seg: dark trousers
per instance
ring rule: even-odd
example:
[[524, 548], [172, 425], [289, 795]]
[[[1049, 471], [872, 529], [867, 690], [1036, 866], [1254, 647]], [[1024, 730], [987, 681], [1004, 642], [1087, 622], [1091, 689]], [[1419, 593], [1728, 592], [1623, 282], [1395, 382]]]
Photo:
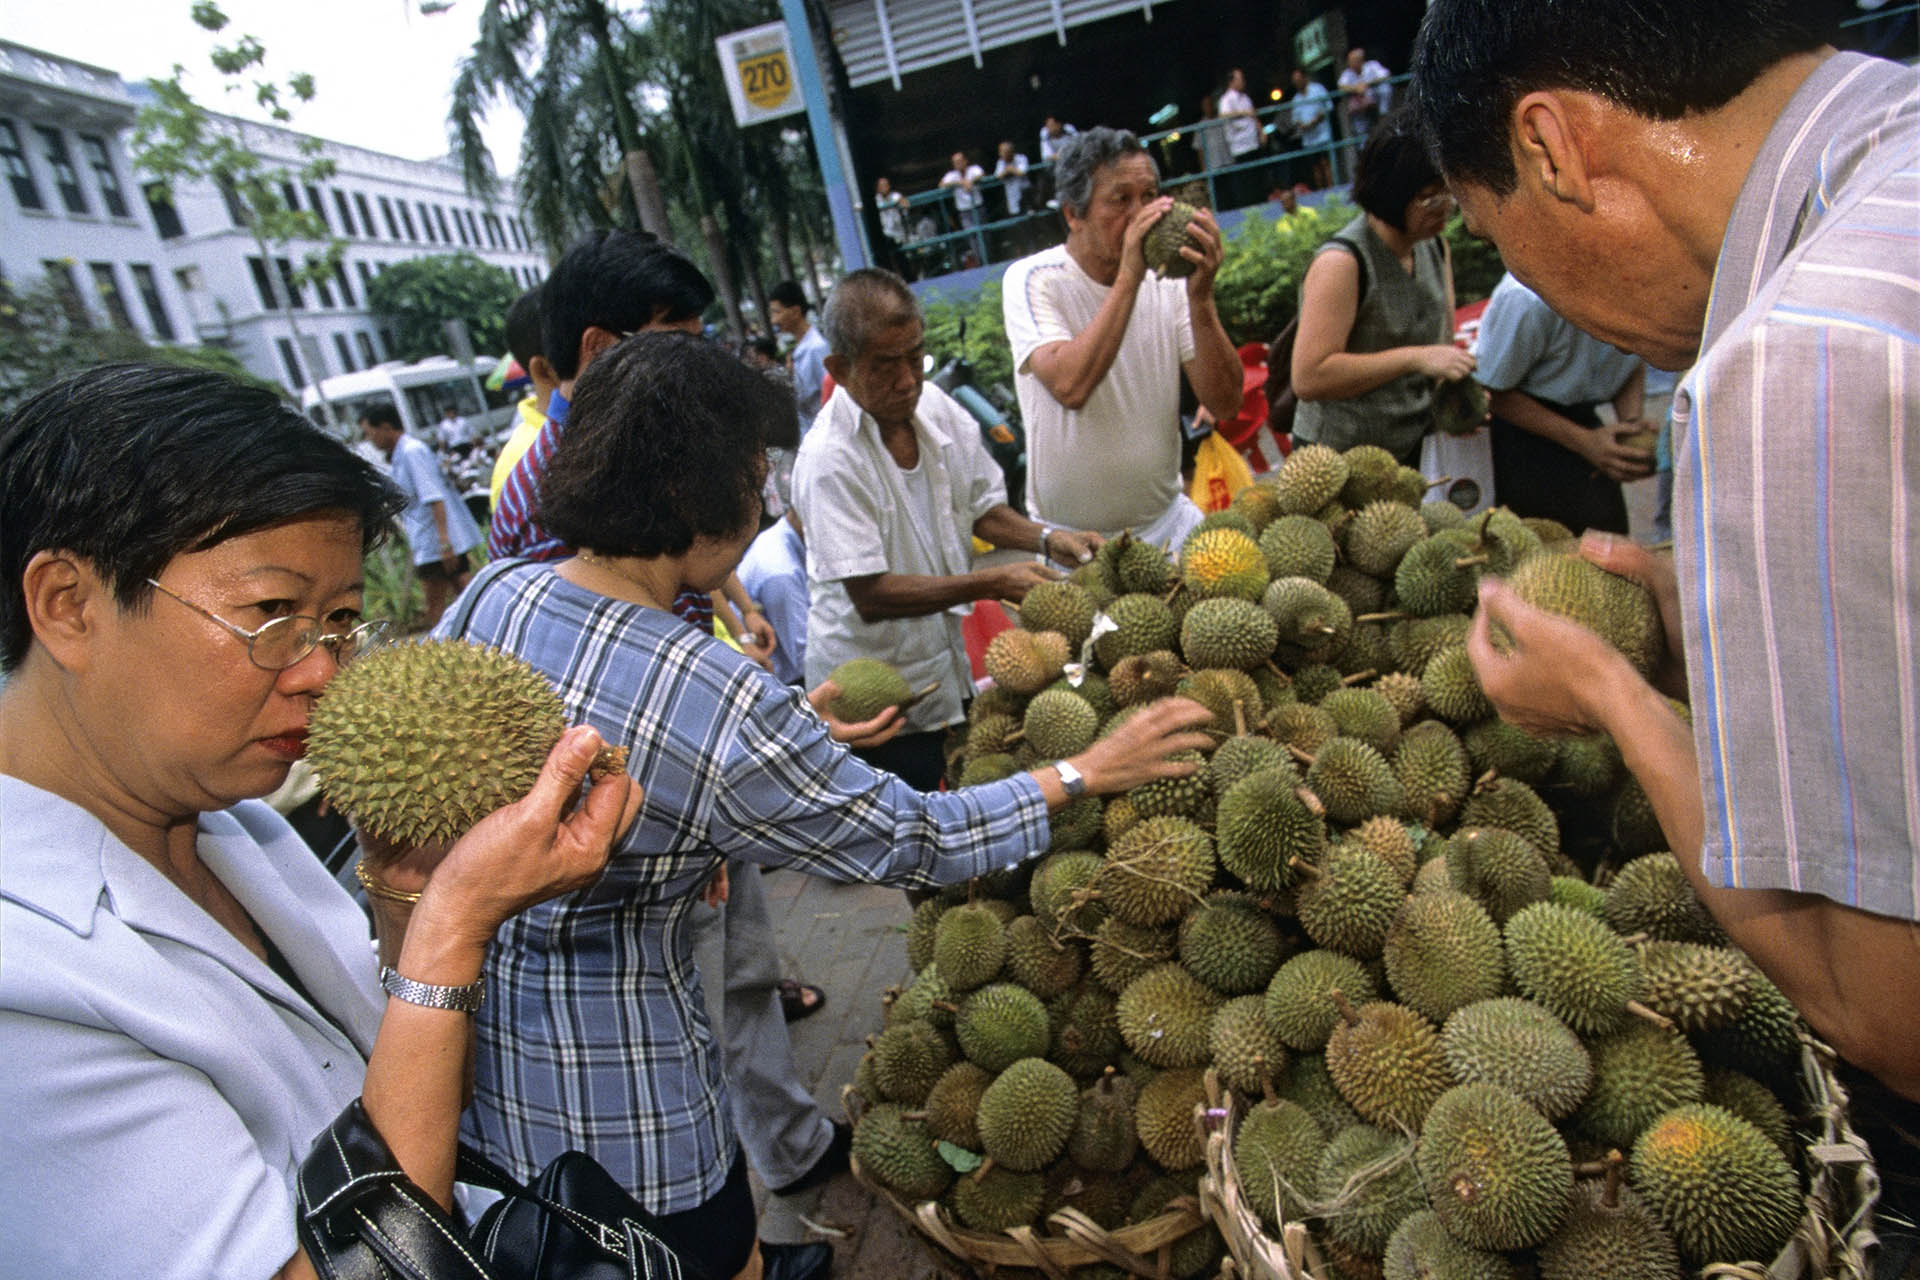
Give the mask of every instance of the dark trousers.
[[855, 750], [855, 754], [874, 767], [897, 775], [917, 790], [927, 792], [939, 790], [945, 773], [944, 745], [948, 734], [942, 730], [913, 733], [903, 733], [879, 747]]
[[[1577, 535], [1589, 528], [1625, 535], [1630, 531], [1620, 483], [1596, 471], [1585, 459], [1559, 445], [1495, 415], [1491, 428], [1496, 500], [1519, 516], [1554, 519]], [[1562, 406], [1541, 399], [1544, 406], [1591, 430], [1600, 426], [1594, 405]]]

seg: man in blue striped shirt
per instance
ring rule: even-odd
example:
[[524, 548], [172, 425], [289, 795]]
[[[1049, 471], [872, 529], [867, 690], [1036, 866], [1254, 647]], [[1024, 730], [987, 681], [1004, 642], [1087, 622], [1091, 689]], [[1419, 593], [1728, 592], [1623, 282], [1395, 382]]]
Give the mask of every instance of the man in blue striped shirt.
[[[1630, 0], [1436, 0], [1414, 56], [1417, 109], [1472, 230], [1494, 239], [1513, 273], [1581, 328], [1666, 368], [1694, 367], [1675, 397], [1677, 579], [1638, 548], [1595, 538], [1588, 556], [1660, 587], [1675, 660], [1666, 688], [1690, 692], [1694, 727], [1593, 635], [1486, 585], [1473, 648], [1482, 684], [1506, 717], [1538, 731], [1604, 730], [1615, 737], [1703, 902], [1827, 1040], [1897, 1095], [1920, 1100], [1920, 676], [1913, 631], [1920, 598], [1911, 513], [1920, 494], [1920, 450], [1910, 441], [1920, 399], [1920, 203], [1916, 190], [1920, 79], [1911, 68], [1833, 50], [1800, 0], [1727, 0], [1713, 5], [1648, 5]], [[1507, 624], [1517, 645], [1503, 656], [1487, 642], [1490, 621]]]

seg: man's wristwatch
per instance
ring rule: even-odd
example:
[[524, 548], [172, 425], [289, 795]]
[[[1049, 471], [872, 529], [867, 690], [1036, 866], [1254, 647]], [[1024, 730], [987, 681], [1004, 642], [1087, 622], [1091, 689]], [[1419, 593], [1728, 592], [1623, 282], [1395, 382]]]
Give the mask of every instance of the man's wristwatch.
[[1087, 784], [1083, 774], [1067, 760], [1056, 761], [1054, 766], [1067, 796], [1071, 799], [1076, 799], [1086, 794]]
[[1050, 540], [1055, 530], [1051, 525], [1041, 525], [1042, 530], [1040, 540], [1040, 553], [1043, 559], [1051, 560]]
[[485, 993], [485, 979], [481, 978], [465, 986], [440, 986], [420, 982], [401, 976], [392, 966], [383, 966], [380, 971], [381, 986], [389, 995], [406, 1002], [430, 1008], [443, 1009], [473, 1014], [481, 1008]]

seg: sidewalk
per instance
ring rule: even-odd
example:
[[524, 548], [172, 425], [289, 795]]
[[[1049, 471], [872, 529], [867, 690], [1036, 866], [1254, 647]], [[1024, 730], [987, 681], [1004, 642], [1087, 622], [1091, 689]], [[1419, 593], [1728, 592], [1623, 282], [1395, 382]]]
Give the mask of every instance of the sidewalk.
[[[827, 992], [827, 1005], [813, 1016], [790, 1025], [794, 1055], [809, 1088], [830, 1117], [843, 1120], [840, 1090], [851, 1081], [869, 1038], [882, 1027], [882, 992], [908, 980], [904, 928], [911, 913], [901, 889], [841, 884], [787, 870], [765, 873], [766, 900], [777, 934], [784, 974], [819, 986]], [[892, 1211], [847, 1174], [835, 1179], [805, 1205], [779, 1205], [762, 1220], [762, 1238], [777, 1242], [810, 1238], [807, 1222], [848, 1233], [830, 1240], [835, 1253], [834, 1280], [927, 1280], [958, 1275]]]

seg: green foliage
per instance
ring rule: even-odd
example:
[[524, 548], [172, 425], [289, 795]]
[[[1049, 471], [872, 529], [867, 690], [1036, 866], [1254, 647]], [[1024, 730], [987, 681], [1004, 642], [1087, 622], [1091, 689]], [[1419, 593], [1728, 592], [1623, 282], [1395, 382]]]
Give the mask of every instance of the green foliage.
[[365, 557], [362, 614], [367, 620], [384, 619], [392, 624], [392, 633], [403, 636], [422, 629], [425, 617], [424, 591], [412, 567], [409, 550], [403, 539], [392, 536]]
[[1260, 207], [1249, 209], [1238, 227], [1227, 239], [1223, 264], [1215, 280], [1216, 304], [1229, 338], [1236, 346], [1251, 342], [1272, 342], [1298, 311], [1301, 283], [1317, 248], [1355, 216], [1356, 208], [1338, 199], [1329, 199], [1322, 207], [1304, 207], [1273, 220], [1266, 217]]
[[505, 314], [521, 290], [505, 270], [486, 263], [469, 251], [396, 261], [375, 277], [367, 291], [368, 309], [392, 323], [396, 358], [411, 361], [446, 352], [447, 342], [442, 322], [456, 318], [466, 321], [475, 351], [504, 350]]
[[1456, 304], [1463, 306], [1488, 297], [1505, 272], [1503, 261], [1492, 241], [1472, 236], [1466, 232], [1463, 218], [1456, 214], [1449, 222], [1443, 234], [1451, 250], [1456, 299]]
[[937, 292], [923, 302], [921, 309], [925, 324], [925, 347], [937, 366], [961, 354], [972, 364], [977, 385], [984, 387], [1003, 385], [1012, 388], [1014, 377], [1011, 349], [1005, 331], [1001, 281], [996, 279], [984, 285], [971, 300], [955, 301]]

